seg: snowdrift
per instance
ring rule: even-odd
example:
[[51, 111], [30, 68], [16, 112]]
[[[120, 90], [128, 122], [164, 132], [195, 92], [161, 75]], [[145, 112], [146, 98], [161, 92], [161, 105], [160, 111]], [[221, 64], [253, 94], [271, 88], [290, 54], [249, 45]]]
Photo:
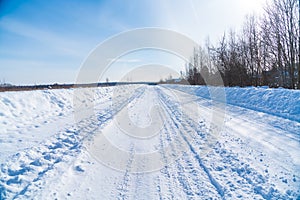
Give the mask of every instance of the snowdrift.
[[[244, 88], [236, 87], [225, 87], [226, 103], [269, 114], [288, 119], [295, 121], [300, 122], [300, 90], [292, 90], [280, 88], [256, 87], [248, 87]], [[169, 85], [167, 86], [175, 89], [205, 98], [210, 99], [211, 97], [209, 90], [212, 90], [216, 87], [196, 86], [188, 86]]]
[[[223, 88], [199, 86], [167, 85], [151, 86], [123, 85], [125, 86], [16, 92], [0, 92], [0, 199], [138, 199], [199, 199], [299, 199], [300, 161], [299, 157], [300, 145], [299, 124], [300, 116], [299, 107], [300, 91], [283, 89], [255, 88]], [[156, 136], [141, 140], [130, 133], [141, 134], [145, 131], [131, 131], [139, 129], [134, 125], [145, 126], [151, 121], [148, 111], [152, 104], [162, 108], [157, 110], [165, 124]], [[223, 113], [218, 108], [219, 102], [212, 103], [210, 92], [221, 94], [220, 89], [226, 94], [226, 113], [222, 130], [216, 137], [211, 138], [213, 131], [218, 129], [209, 119], [213, 110], [219, 117]], [[160, 164], [161, 169], [143, 173], [132, 173], [152, 167], [151, 162]], [[129, 117], [128, 132], [120, 129], [120, 122]], [[117, 145], [125, 150], [126, 154], [117, 154], [111, 144]], [[157, 158], [145, 157], [138, 159], [137, 152], [150, 157], [153, 152], [157, 152]], [[78, 121], [74, 121], [75, 116], [80, 116]], [[78, 104], [73, 105], [74, 99]], [[117, 164], [118, 168], [110, 164]], [[124, 115], [128, 111], [129, 116]]]
[[[27, 126], [27, 125], [48, 123], [56, 117], [61, 117], [70, 115], [74, 111], [73, 107], [74, 93], [75, 89], [59, 89], [55, 90], [37, 90], [33, 91], [13, 92], [0, 92], [0, 133], [7, 133]], [[89, 101], [93, 102], [97, 99], [99, 101], [106, 99], [111, 93], [113, 87], [106, 87], [104, 88], [84, 88], [76, 89], [81, 91], [83, 96], [85, 95], [84, 100], [88, 99]]]
[[[4, 92], [0, 93], [0, 132], [3, 134], [32, 124], [33, 120], [35, 124], [42, 123], [46, 123], [54, 117], [69, 115], [73, 110], [74, 89], [60, 89], [56, 90], [45, 90], [16, 92]], [[241, 88], [237, 87], [229, 88], [225, 88], [226, 99], [226, 103], [273, 115], [299, 122], [300, 122], [300, 90], [291, 90], [279, 88], [277, 89], [272, 89], [264, 87], [253, 87]], [[202, 97], [210, 99], [209, 87], [203, 86], [194, 86], [168, 85], [168, 87], [179, 90]], [[106, 88], [97, 88], [91, 89], [89, 88], [81, 89], [85, 95], [94, 95], [89, 97], [93, 102], [96, 99], [100, 100], [112, 95], [113, 87], [108, 87]], [[89, 90], [96, 90], [90, 94]]]

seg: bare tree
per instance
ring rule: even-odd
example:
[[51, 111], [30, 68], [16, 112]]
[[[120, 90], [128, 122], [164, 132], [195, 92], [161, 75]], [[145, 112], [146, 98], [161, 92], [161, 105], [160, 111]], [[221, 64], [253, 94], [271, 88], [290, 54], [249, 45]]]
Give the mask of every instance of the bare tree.
[[190, 62], [187, 66], [186, 71], [187, 77], [191, 84], [204, 84], [203, 75], [208, 80], [213, 79], [215, 70], [219, 71], [226, 86], [267, 85], [275, 87], [300, 88], [300, 0], [274, 0], [266, 5], [264, 14], [259, 18], [254, 15], [247, 16], [244, 24], [242, 28], [242, 32], [238, 34], [234, 31], [230, 31], [229, 34], [224, 34], [219, 43], [213, 48], [207, 39], [205, 48], [199, 47], [195, 47], [193, 55]]
[[297, 0], [273, 0], [272, 5], [266, 6], [266, 16], [268, 20], [265, 19], [264, 23], [268, 23], [268, 26], [263, 27], [269, 29], [269, 36], [271, 41], [276, 45], [272, 47], [272, 52], [270, 53], [275, 53], [277, 58], [276, 63], [277, 67], [281, 73], [281, 86], [292, 88], [296, 88], [296, 84], [300, 80], [295, 76], [297, 56], [297, 45], [299, 44], [297, 35], [299, 26], [297, 28]]

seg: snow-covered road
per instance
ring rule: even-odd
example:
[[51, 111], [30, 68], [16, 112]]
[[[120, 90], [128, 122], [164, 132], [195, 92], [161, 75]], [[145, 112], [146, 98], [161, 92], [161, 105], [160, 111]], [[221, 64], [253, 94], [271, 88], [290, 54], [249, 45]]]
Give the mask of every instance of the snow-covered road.
[[[297, 120], [297, 113], [289, 117], [284, 113], [260, 110], [251, 109], [251, 105], [233, 103], [228, 95], [228, 104], [210, 100], [190, 86], [163, 86], [127, 85], [114, 87], [81, 89], [81, 98], [75, 96], [80, 104], [74, 108], [72, 102], [74, 95], [73, 90], [44, 91], [36, 91], [17, 93], [2, 93], [0, 97], [0, 146], [0, 199], [300, 199], [300, 124]], [[33, 93], [40, 102], [27, 105]], [[49, 98], [47, 110], [35, 105], [46, 101]], [[294, 94], [300, 101], [300, 92]]]

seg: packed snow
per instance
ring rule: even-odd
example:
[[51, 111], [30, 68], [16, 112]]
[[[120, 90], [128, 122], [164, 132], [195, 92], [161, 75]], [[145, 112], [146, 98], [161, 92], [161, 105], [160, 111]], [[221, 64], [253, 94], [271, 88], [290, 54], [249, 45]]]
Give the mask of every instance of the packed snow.
[[208, 87], [202, 86], [162, 85], [154, 86], [142, 85], [123, 85], [112, 87], [89, 88], [12, 92], [0, 92], [0, 199], [300, 199], [300, 91], [284, 89], [272, 89], [263, 87], [233, 88]]

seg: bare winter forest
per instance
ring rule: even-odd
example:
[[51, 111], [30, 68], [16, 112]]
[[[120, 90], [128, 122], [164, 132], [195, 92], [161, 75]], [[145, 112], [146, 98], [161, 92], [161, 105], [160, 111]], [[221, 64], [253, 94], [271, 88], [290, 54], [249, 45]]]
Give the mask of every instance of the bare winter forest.
[[263, 15], [258, 16], [253, 14], [246, 17], [244, 24], [240, 32], [232, 30], [224, 34], [222, 38], [216, 46], [211, 45], [208, 38], [204, 47], [198, 47], [194, 49], [194, 54], [190, 62], [186, 66], [186, 77], [190, 84], [202, 85], [206, 84], [213, 85], [216, 77], [215, 72], [220, 71], [225, 86], [258, 86], [267, 85], [271, 87], [281, 87], [293, 89], [300, 89], [300, 28], [299, 30], [300, 1], [296, 0], [274, 0], [265, 6]]

